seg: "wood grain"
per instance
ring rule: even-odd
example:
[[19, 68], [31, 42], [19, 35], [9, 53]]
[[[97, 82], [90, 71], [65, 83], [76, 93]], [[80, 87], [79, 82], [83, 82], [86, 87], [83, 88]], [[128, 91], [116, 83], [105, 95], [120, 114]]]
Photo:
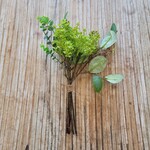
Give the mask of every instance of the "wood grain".
[[[91, 150], [101, 150], [149, 150], [150, 148], [150, 54], [150, 0], [123, 0], [119, 1], [115, 0], [58, 0], [15, 0], [11, 1], [7, 0], [0, 0], [0, 150], [24, 150], [25, 148], [31, 150]], [[91, 76], [87, 74], [80, 75], [74, 83], [74, 93], [76, 93], [76, 101], [73, 102], [76, 106], [76, 111], [78, 135], [65, 135], [66, 101], [66, 80], [63, 75], [63, 71], [60, 65], [50, 60], [40, 48], [43, 37], [39, 29], [39, 25], [35, 18], [40, 15], [46, 15], [53, 19], [57, 24], [67, 10], [69, 13], [69, 19], [73, 25], [79, 21], [82, 28], [86, 28], [89, 30], [98, 30], [101, 34], [101, 38], [105, 35], [109, 29], [112, 22], [116, 22], [118, 29], [118, 41], [114, 55], [110, 58], [110, 62], [106, 69], [102, 74], [102, 76], [112, 73], [121, 73], [126, 76], [123, 82], [115, 86], [106, 83], [103, 91], [99, 94], [94, 94], [91, 82]]]

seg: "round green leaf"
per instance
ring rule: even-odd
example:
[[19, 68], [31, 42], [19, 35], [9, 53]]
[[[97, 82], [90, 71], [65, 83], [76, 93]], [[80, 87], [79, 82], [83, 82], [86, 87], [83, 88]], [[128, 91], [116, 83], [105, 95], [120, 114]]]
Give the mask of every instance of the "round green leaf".
[[116, 33], [114, 31], [110, 30], [110, 31], [102, 41], [100, 45], [100, 48], [105, 49], [106, 49], [110, 47], [115, 43], [116, 43], [117, 39]]
[[92, 80], [94, 89], [96, 92], [100, 92], [103, 86], [103, 81], [101, 77], [96, 75], [93, 75], [93, 76]]
[[98, 56], [94, 58], [93, 58], [89, 65], [89, 68], [88, 69], [90, 73], [98, 73], [102, 72], [105, 68], [107, 64], [107, 59], [103, 56]]
[[124, 79], [124, 76], [120, 74], [112, 74], [105, 76], [105, 79], [109, 82], [113, 84], [116, 84], [120, 82]]

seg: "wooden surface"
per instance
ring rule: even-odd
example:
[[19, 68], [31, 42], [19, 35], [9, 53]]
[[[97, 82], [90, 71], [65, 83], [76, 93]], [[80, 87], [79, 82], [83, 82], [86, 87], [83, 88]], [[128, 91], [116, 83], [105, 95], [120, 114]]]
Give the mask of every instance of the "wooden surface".
[[[27, 147], [31, 150], [88, 150], [149, 150], [150, 148], [150, 54], [150, 0], [111, 0], [51, 0], [0, 0], [0, 150], [23, 150]], [[92, 88], [90, 75], [86, 74], [80, 75], [74, 84], [74, 88], [76, 93], [76, 111], [78, 135], [76, 136], [65, 134], [65, 122], [66, 104], [65, 100], [66, 82], [61, 67], [57, 64], [46, 57], [45, 53], [41, 50], [39, 46], [43, 39], [36, 17], [40, 15], [47, 15], [55, 20], [56, 24], [64, 15], [65, 11], [69, 11], [69, 18], [73, 25], [80, 20], [81, 27], [86, 27], [89, 31], [93, 29], [99, 30], [102, 38], [109, 29], [112, 22], [116, 22], [118, 29], [118, 41], [115, 52], [107, 68], [102, 75], [106, 75], [110, 73], [121, 73], [125, 75], [125, 80], [116, 86], [113, 86], [106, 83], [103, 91], [99, 94], [94, 93]]]

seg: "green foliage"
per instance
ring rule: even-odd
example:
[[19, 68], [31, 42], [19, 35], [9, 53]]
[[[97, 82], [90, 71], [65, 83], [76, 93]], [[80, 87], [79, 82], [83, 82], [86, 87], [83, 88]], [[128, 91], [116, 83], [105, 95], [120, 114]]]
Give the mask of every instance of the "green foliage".
[[103, 80], [100, 76], [94, 75], [93, 74], [92, 81], [94, 89], [96, 92], [100, 92], [102, 90], [103, 84]]
[[98, 56], [94, 58], [93, 58], [89, 65], [89, 68], [88, 69], [90, 73], [98, 73], [102, 72], [105, 68], [107, 64], [107, 59], [103, 56]]
[[37, 20], [43, 25], [44, 25], [48, 24], [49, 20], [49, 18], [45, 16], [40, 16], [36, 18], [38, 19]]
[[52, 48], [51, 50], [48, 46], [46, 46], [43, 44], [42, 44], [39, 46], [43, 49], [44, 53], [45, 51], [48, 56], [49, 54], [51, 58], [56, 61], [61, 63], [59, 59], [56, 57], [54, 52]]
[[42, 44], [39, 46], [43, 49], [44, 53], [45, 51], [47, 55], [50, 54], [52, 54], [52, 49], [51, 49], [47, 47], [43, 44]]
[[105, 76], [105, 79], [109, 82], [113, 84], [115, 84], [121, 82], [124, 78], [124, 76], [120, 74], [112, 74]]
[[59, 27], [55, 27], [54, 38], [53, 42], [53, 46], [55, 46], [55, 51], [60, 55], [71, 60], [72, 62], [76, 62], [76, 60], [79, 56], [80, 57], [80, 61], [81, 63], [85, 61], [88, 57], [89, 56], [97, 51], [98, 46], [98, 42], [100, 37], [99, 33], [95, 31], [90, 32], [90, 34], [88, 35], [86, 35], [86, 31], [85, 29], [82, 33], [79, 29], [79, 24], [75, 24], [77, 25], [75, 27], [71, 27], [70, 22], [64, 19], [63, 19], [58, 26]]
[[54, 30], [53, 21], [51, 20], [47, 17], [43, 16], [39, 16], [38, 18], [37, 16], [37, 19], [40, 23], [40, 28], [44, 31], [53, 31]]
[[38, 18], [37, 16], [37, 20], [38, 20], [40, 24], [40, 28], [41, 28], [44, 34], [44, 39], [46, 43], [46, 44], [51, 45], [52, 44], [52, 40], [51, 37], [52, 39], [52, 34], [54, 30], [54, 26], [53, 21], [48, 18], [48, 17], [43, 16], [39, 16]]
[[[60, 62], [64, 67], [65, 71], [65, 75], [70, 84], [78, 76], [88, 63], [89, 63], [88, 71], [93, 74], [92, 81], [94, 89], [96, 92], [100, 92], [103, 86], [103, 78], [95, 74], [101, 73], [105, 68], [107, 64], [107, 60], [101, 52], [106, 52], [104, 51], [100, 51], [107, 49], [113, 45], [117, 40], [117, 35], [116, 37], [117, 30], [116, 25], [113, 23], [110, 29], [110, 30], [104, 39], [102, 40], [100, 46], [99, 43], [100, 34], [96, 31], [91, 31], [88, 35], [85, 28], [82, 32], [79, 28], [79, 23], [77, 23], [73, 28], [70, 23], [67, 19], [68, 12], [67, 11], [64, 17], [58, 26], [55, 26], [53, 21], [48, 18], [49, 17], [44, 16], [40, 16], [36, 19], [40, 22], [40, 27], [44, 33], [44, 37], [45, 43], [40, 45], [42, 46], [41, 47], [46, 54], [50, 56], [53, 60]], [[105, 77], [106, 80], [111, 83], [114, 84], [118, 83], [123, 80], [123, 76], [119, 74], [112, 74]], [[55, 57], [59, 55], [59, 58]]]

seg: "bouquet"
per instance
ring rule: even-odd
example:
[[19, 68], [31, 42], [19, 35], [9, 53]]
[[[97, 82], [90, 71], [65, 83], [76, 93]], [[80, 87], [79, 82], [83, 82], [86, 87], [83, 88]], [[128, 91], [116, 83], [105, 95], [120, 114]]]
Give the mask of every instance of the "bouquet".
[[48, 55], [55, 61], [59, 63], [63, 67], [64, 71], [64, 76], [66, 77], [68, 86], [67, 94], [66, 123], [66, 133], [69, 134], [72, 132], [73, 134], [77, 134], [76, 121], [74, 109], [73, 102], [72, 84], [77, 77], [81, 74], [81, 72], [87, 68], [88, 72], [92, 74], [92, 81], [95, 92], [100, 92], [104, 85], [104, 81], [107, 81], [113, 84], [119, 83], [123, 79], [123, 75], [119, 74], [111, 74], [103, 77], [99, 74], [106, 68], [107, 62], [107, 56], [112, 53], [112, 49], [110, 47], [116, 43], [117, 39], [117, 34], [116, 36], [117, 30], [116, 25], [113, 23], [108, 33], [105, 38], [100, 41], [100, 34], [96, 31], [92, 31], [89, 33], [87, 33], [86, 29], [80, 30], [78, 22], [73, 28], [70, 23], [66, 18], [67, 12], [64, 17], [58, 25], [54, 25], [54, 21], [45, 16], [40, 16], [37, 18], [40, 24], [40, 28], [41, 28], [44, 34], [45, 43], [40, 45], [44, 51]]

